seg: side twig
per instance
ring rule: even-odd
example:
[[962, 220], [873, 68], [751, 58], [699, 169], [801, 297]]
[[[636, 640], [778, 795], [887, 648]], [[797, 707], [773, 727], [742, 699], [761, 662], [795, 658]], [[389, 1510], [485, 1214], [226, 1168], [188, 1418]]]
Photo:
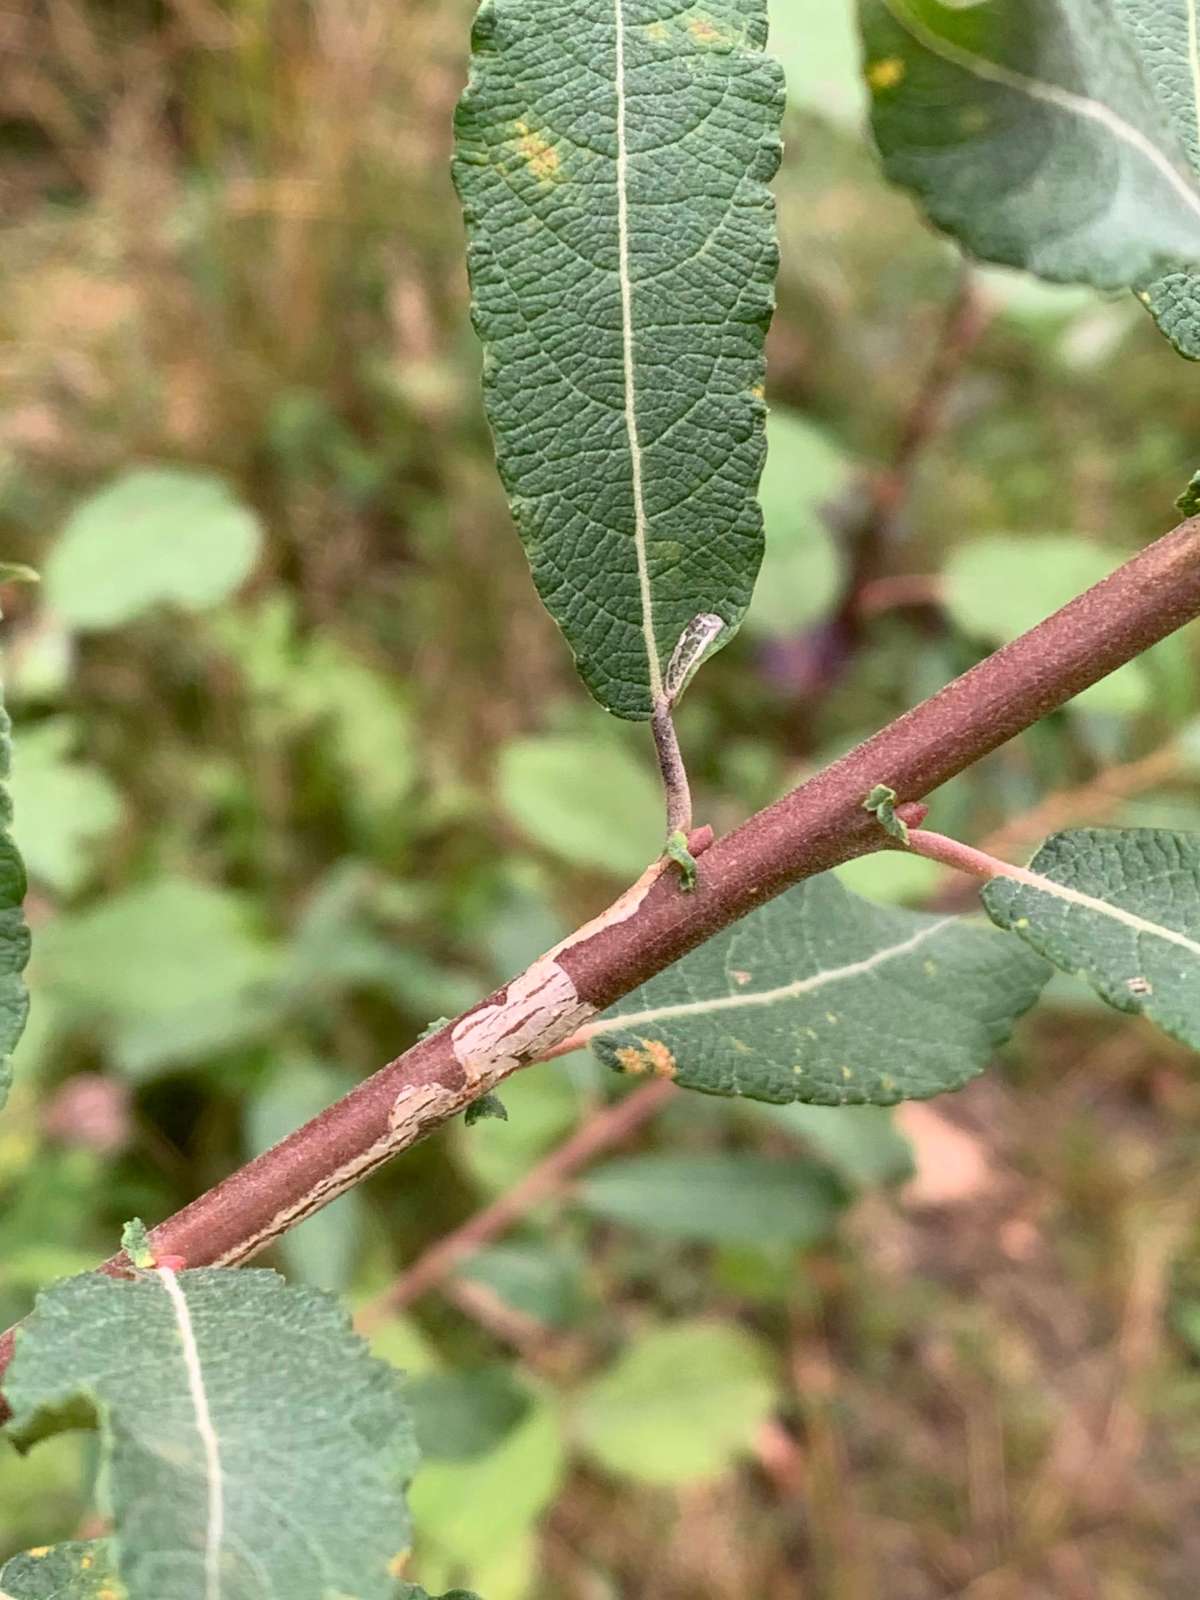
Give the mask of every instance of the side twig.
[[560, 1192], [576, 1173], [612, 1146], [622, 1143], [660, 1111], [667, 1100], [678, 1092], [672, 1083], [657, 1079], [587, 1119], [573, 1135], [534, 1167], [518, 1183], [459, 1227], [436, 1242], [386, 1290], [359, 1311], [356, 1320], [359, 1330], [370, 1334], [379, 1324], [443, 1283], [470, 1258], [509, 1230], [543, 1202]]
[[[682, 893], [677, 877], [658, 861], [613, 906], [488, 999], [408, 1050], [294, 1133], [152, 1230], [149, 1238], [157, 1255], [179, 1255], [191, 1266], [237, 1264], [263, 1250], [279, 1236], [455, 1115], [509, 1074], [543, 1056], [595, 1015], [742, 916], [794, 884], [879, 847], [879, 823], [862, 805], [869, 790], [886, 780], [902, 803], [920, 798], [1200, 614], [1200, 519], [1192, 519], [1131, 559], [1101, 583], [952, 683], [788, 795], [710, 847], [695, 891]], [[12, 1355], [12, 1331], [0, 1338], [0, 1372]], [[130, 1264], [118, 1254], [101, 1269], [122, 1276]]]

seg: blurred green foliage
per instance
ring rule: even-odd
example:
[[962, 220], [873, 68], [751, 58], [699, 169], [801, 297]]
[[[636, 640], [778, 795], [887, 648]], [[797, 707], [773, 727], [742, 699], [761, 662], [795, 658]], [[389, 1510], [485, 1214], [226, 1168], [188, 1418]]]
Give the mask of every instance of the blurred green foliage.
[[[39, 1285], [108, 1254], [126, 1217], [161, 1218], [495, 984], [608, 900], [658, 846], [658, 804], [645, 730], [611, 725], [586, 699], [532, 589], [494, 477], [467, 320], [461, 225], [447, 176], [450, 114], [466, 62], [468, 0], [62, 1], [13, 13], [14, 69], [0, 75], [1, 554], [42, 571], [42, 587], [4, 587], [6, 690], [16, 718], [16, 826], [30, 866], [33, 1012], [0, 1133], [0, 1319], [23, 1315]], [[375, 1334], [376, 1348], [414, 1373], [418, 1425], [443, 1446], [416, 1481], [414, 1576], [432, 1591], [467, 1581], [490, 1600], [810, 1594], [837, 1600], [929, 1600], [952, 1593], [1180, 1600], [1193, 1593], [1197, 1523], [1200, 1101], [1189, 1056], [1074, 1000], [1028, 1026], [1000, 1069], [926, 1120], [676, 1099], [637, 1139]], [[847, 4], [772, 0], [792, 98], [778, 197], [784, 259], [770, 350], [769, 563], [745, 632], [704, 671], [679, 716], [701, 817], [728, 827], [1169, 525], [1200, 434], [1200, 387], [1133, 305], [989, 270], [974, 274], [987, 328], [951, 386], [850, 650], [827, 627], [848, 567], [840, 537], [893, 452], [958, 288], [958, 260], [880, 180], [864, 136]], [[623, 1087], [585, 1058], [533, 1068], [504, 1089], [509, 1120], [448, 1129], [290, 1236], [278, 1258], [291, 1276], [368, 1300], [429, 1245], [510, 1186]], [[1167, 644], [935, 797], [936, 825], [975, 839], [1062, 791], [1089, 788], [1079, 821], [1197, 822], [1195, 636]], [[67, 1438], [0, 1461], [0, 1553], [94, 1532], [90, 1440]], [[929, 864], [884, 854], [844, 872], [859, 892], [916, 903], [946, 891]]]

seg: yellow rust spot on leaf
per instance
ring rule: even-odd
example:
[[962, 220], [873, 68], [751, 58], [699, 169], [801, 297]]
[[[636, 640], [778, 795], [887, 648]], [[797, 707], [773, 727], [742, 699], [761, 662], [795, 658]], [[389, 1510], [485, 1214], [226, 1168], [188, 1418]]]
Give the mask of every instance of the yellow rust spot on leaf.
[[92, 1554], [85, 1552], [81, 1558], [80, 1565], [83, 1571], [89, 1570], [94, 1564], [94, 1558]]
[[31, 1559], [39, 1560], [44, 1558], [52, 1552], [53, 1546], [44, 1546], [30, 1549], [27, 1553]]
[[667, 42], [670, 37], [670, 30], [664, 22], [660, 21], [646, 25], [644, 29], [645, 36], [654, 42], [659, 43]]
[[410, 1549], [404, 1549], [395, 1554], [388, 1563], [387, 1569], [389, 1576], [398, 1579], [402, 1578], [407, 1567], [411, 1553]]
[[526, 167], [540, 183], [553, 183], [561, 178], [561, 162], [558, 149], [544, 134], [532, 129], [523, 119], [517, 121], [515, 125], [517, 135], [515, 146]]
[[734, 42], [733, 38], [716, 25], [710, 18], [703, 16], [694, 16], [687, 21], [687, 31], [695, 41], [707, 47], [723, 46], [730, 47]]
[[652, 1075], [663, 1078], [673, 1079], [677, 1076], [678, 1066], [672, 1053], [662, 1041], [642, 1038], [640, 1045], [623, 1047], [615, 1052], [616, 1058], [623, 1072], [637, 1076]]
[[744, 987], [752, 980], [752, 972], [745, 970], [733, 969], [730, 974], [736, 984], [740, 987]]
[[867, 71], [868, 82], [873, 90], [880, 91], [897, 87], [903, 80], [907, 71], [905, 62], [898, 56], [880, 60], [870, 65]]

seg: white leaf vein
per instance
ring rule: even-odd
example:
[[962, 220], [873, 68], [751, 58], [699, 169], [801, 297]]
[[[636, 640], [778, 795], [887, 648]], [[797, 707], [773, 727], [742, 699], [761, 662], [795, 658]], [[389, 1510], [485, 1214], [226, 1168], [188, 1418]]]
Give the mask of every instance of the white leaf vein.
[[[969, 51], [936, 33], [908, 10], [905, 0], [882, 0], [895, 22], [926, 50], [983, 81], [1005, 87], [1105, 128], [1110, 134], [1149, 161], [1196, 216], [1200, 217], [1200, 193], [1174, 163], [1147, 135], [1102, 102], [1027, 75]], [[1191, 21], [1195, 23], [1196, 0], [1188, 0]], [[1196, 59], [1197, 92], [1200, 96], [1200, 59]]]
[[205, 1600], [221, 1600], [221, 1564], [225, 1510], [224, 1484], [219, 1442], [212, 1419], [190, 1310], [176, 1273], [160, 1267], [156, 1273], [170, 1300], [180, 1340], [189, 1393], [204, 1457], [207, 1495], [204, 1554]]
[[703, 1016], [722, 1011], [776, 1005], [819, 990], [828, 986], [868, 974], [886, 963], [913, 952], [955, 922], [956, 918], [945, 918], [921, 928], [908, 939], [876, 951], [869, 956], [840, 967], [828, 969], [768, 990], [739, 992], [617, 1015], [590, 1025], [581, 1031], [587, 1037], [675, 1019]]

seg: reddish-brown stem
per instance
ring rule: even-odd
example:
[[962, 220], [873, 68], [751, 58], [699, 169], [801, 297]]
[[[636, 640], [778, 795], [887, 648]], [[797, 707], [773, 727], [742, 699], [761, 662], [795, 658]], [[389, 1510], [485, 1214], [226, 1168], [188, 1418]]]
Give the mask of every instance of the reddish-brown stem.
[[921, 829], [909, 829], [908, 844], [913, 852], [957, 871], [990, 881], [997, 876], [1014, 876], [1019, 870], [981, 850], [939, 833]]
[[[1200, 614], [1200, 519], [1191, 519], [1131, 559], [1109, 577], [706, 850], [696, 889], [685, 894], [676, 875], [653, 868], [631, 894], [557, 950], [551, 965], [554, 986], [573, 1000], [531, 1046], [478, 1059], [465, 1047], [474, 1026], [508, 1019], [521, 986], [514, 982], [401, 1055], [310, 1122], [151, 1231], [155, 1251], [183, 1257], [191, 1266], [234, 1264], [255, 1255], [291, 1227], [457, 1113], [502, 1077], [558, 1044], [588, 1012], [599, 1012], [748, 912], [803, 879], [879, 848], [879, 824], [862, 803], [876, 784], [890, 785], [901, 804], [923, 796]], [[11, 1355], [12, 1332], [0, 1338], [0, 1371]], [[103, 1268], [120, 1275], [129, 1264], [119, 1255]], [[539, 983], [548, 970], [544, 962], [522, 982]], [[533, 988], [533, 1003], [555, 991]]]
[[655, 1115], [677, 1090], [669, 1080], [655, 1080], [587, 1119], [571, 1137], [530, 1170], [524, 1178], [457, 1229], [441, 1238], [385, 1291], [360, 1311], [355, 1321], [362, 1332], [370, 1332], [386, 1319], [439, 1285], [473, 1255], [508, 1231], [541, 1203], [560, 1191], [573, 1175], [611, 1147], [623, 1142]]

